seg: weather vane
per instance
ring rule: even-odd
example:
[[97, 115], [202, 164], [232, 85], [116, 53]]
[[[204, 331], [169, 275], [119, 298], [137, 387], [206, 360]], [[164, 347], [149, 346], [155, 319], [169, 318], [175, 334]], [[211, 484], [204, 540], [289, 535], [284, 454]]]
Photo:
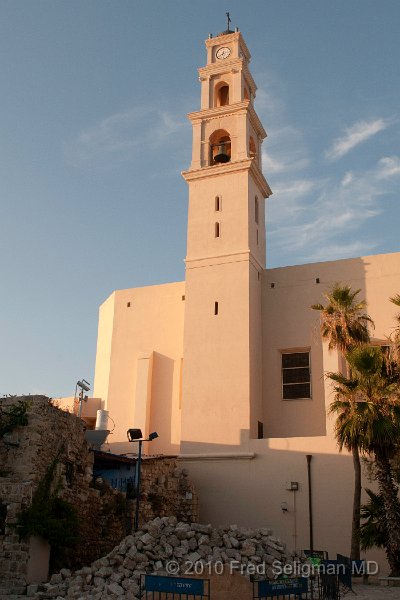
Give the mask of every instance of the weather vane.
[[227, 20], [227, 31], [231, 30], [230, 29], [230, 25], [231, 21], [230, 14], [229, 12], [226, 12]]

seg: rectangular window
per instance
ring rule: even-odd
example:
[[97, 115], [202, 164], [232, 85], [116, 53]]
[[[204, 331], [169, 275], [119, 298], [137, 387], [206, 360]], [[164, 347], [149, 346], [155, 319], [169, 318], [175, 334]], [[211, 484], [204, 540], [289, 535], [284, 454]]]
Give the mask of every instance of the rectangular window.
[[308, 350], [307, 352], [282, 353], [282, 396], [284, 400], [301, 399], [311, 398], [311, 385], [310, 362], [310, 354]]
[[215, 224], [215, 237], [218, 238], [220, 237], [220, 224], [221, 223], [217, 222]]
[[219, 309], [219, 304], [216, 300], [214, 307], [214, 315], [218, 315]]
[[264, 431], [263, 422], [258, 421], [258, 439], [263, 439], [264, 437]]
[[216, 196], [215, 199], [215, 211], [217, 212], [221, 211], [221, 198], [220, 196]]
[[258, 225], [259, 219], [259, 203], [257, 195], [255, 198], [255, 221]]

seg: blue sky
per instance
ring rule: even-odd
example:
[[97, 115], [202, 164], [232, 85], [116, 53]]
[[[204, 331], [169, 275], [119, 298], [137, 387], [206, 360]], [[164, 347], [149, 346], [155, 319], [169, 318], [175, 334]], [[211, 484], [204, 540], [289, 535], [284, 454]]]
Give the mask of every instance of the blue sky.
[[115, 289], [183, 280], [186, 242], [187, 189], [179, 173], [190, 164], [191, 132], [185, 113], [199, 108], [198, 67], [205, 64], [204, 42], [209, 32], [216, 34], [225, 28], [225, 10], [231, 10], [232, 25], [240, 28], [252, 54], [251, 70], [258, 86], [256, 108], [268, 134], [263, 153], [264, 173], [274, 192], [267, 209], [267, 263], [270, 267], [399, 250], [400, 123], [399, 118], [400, 74], [399, 47], [400, 5], [398, 0], [268, 0], [216, 2], [113, 0], [0, 0], [0, 58], [1, 82], [0, 143], [0, 393], [45, 393], [56, 396], [72, 394], [78, 377], [93, 382], [98, 306]]

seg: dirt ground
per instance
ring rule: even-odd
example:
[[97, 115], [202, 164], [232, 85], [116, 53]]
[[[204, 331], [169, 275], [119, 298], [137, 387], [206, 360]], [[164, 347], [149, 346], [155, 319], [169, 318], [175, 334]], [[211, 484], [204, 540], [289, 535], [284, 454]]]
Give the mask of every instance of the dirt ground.
[[357, 595], [355, 596], [350, 592], [343, 597], [347, 600], [354, 598], [354, 600], [400, 600], [400, 587], [390, 587], [375, 585], [365, 585], [354, 583], [354, 590]]

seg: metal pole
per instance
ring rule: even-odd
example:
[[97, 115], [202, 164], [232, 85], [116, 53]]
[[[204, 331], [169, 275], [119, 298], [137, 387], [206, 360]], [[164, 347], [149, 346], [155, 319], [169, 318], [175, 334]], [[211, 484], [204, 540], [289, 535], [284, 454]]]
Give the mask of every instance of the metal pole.
[[79, 408], [78, 417], [80, 418], [82, 417], [83, 399], [83, 389], [81, 389], [81, 392], [79, 396]]
[[[311, 552], [312, 552], [314, 548], [313, 537], [313, 524], [312, 501], [312, 495], [311, 472], [311, 465], [312, 455], [306, 455], [307, 462], [308, 482], [308, 491], [309, 499], [308, 497], [309, 503], [308, 501], [309, 507], [309, 544]], [[315, 599], [314, 598], [314, 575], [310, 575], [311, 591], [311, 600]]]
[[313, 522], [312, 499], [312, 493], [311, 470], [311, 465], [312, 455], [306, 455], [307, 463], [308, 478], [309, 508], [309, 543], [310, 549], [312, 552], [314, 548], [313, 537]]
[[136, 532], [139, 527], [139, 521], [140, 499], [140, 492], [141, 470], [142, 444], [143, 440], [138, 441], [139, 445], [138, 454], [137, 467], [136, 480], [137, 478], [136, 485], [136, 506], [135, 521], [134, 526]]

